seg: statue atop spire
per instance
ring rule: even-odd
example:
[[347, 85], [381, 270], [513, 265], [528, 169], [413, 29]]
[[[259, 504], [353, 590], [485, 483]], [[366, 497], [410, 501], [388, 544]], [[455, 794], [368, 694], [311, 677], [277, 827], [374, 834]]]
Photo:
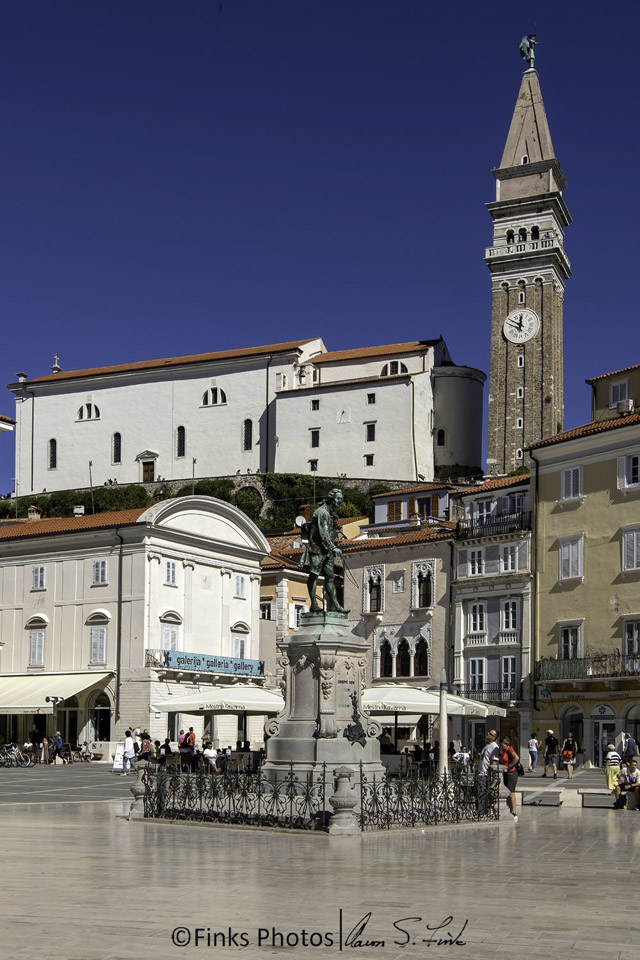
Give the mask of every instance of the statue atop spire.
[[540, 43], [536, 40], [536, 34], [530, 34], [523, 37], [520, 43], [520, 53], [522, 58], [528, 62], [528, 70], [535, 70], [535, 46]]

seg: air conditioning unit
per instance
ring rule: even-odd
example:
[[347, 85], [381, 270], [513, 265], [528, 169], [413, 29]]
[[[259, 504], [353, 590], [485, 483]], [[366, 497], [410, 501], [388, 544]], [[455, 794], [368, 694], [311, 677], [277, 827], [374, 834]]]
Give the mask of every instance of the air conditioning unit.
[[633, 401], [629, 399], [625, 399], [617, 402], [616, 406], [617, 414], [623, 416], [629, 414], [633, 411]]

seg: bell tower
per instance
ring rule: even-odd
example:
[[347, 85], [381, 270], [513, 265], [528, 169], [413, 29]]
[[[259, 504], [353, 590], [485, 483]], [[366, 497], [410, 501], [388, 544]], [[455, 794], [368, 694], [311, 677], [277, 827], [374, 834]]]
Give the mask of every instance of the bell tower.
[[493, 221], [493, 243], [484, 254], [492, 279], [492, 312], [488, 428], [487, 473], [504, 474], [527, 464], [526, 446], [562, 431], [564, 420], [563, 381], [563, 300], [565, 280], [572, 274], [564, 248], [564, 228], [572, 221], [561, 193], [567, 183], [553, 148], [536, 69], [533, 65], [534, 36], [522, 40], [521, 51], [530, 64], [523, 76], [500, 167], [492, 171], [496, 182], [496, 201], [486, 204]]

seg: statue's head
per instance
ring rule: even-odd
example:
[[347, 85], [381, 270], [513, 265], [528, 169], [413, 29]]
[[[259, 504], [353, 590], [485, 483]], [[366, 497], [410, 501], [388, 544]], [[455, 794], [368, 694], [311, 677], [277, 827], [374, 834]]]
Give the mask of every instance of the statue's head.
[[343, 502], [344, 498], [344, 494], [340, 488], [332, 488], [326, 496], [326, 502], [330, 503], [337, 507]]

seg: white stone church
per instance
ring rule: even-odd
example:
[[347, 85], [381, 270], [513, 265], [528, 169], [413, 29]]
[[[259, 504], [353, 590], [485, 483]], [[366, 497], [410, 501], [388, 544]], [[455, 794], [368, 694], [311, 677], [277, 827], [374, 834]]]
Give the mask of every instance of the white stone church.
[[285, 343], [64, 372], [56, 361], [48, 375], [32, 378], [22, 372], [9, 387], [16, 399], [15, 428], [17, 495], [78, 488], [113, 480], [118, 484], [270, 472], [316, 472], [324, 477], [345, 474], [351, 478], [427, 480], [480, 473], [484, 374], [478, 369], [453, 364], [443, 338], [330, 352], [320, 338]]

